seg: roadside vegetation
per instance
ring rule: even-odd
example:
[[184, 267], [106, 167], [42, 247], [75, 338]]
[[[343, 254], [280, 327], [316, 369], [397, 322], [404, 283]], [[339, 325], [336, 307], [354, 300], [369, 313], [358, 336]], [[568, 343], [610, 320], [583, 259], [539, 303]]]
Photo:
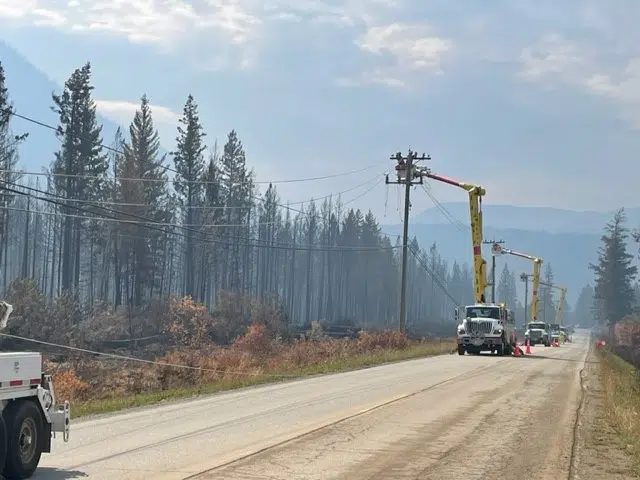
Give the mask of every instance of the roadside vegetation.
[[[261, 305], [261, 312], [254, 312], [254, 320], [230, 344], [222, 344], [211, 340], [238, 327], [209, 314], [207, 308], [188, 298], [169, 300], [167, 315], [158, 314], [166, 340], [171, 347], [154, 344], [145, 349], [136, 349], [148, 363], [83, 353], [50, 354], [43, 369], [53, 375], [59, 400], [66, 399], [72, 402], [74, 417], [90, 414], [103, 413], [170, 400], [271, 382], [284, 381], [311, 375], [337, 372], [377, 365], [389, 362], [448, 353], [455, 347], [455, 341], [437, 339], [414, 341], [396, 331], [367, 332], [362, 330], [351, 338], [329, 338], [319, 323], [314, 322], [311, 329], [295, 338], [286, 338], [286, 327], [279, 323], [279, 315]], [[111, 327], [117, 326], [119, 317], [113, 314], [110, 320]], [[91, 343], [88, 330], [83, 341]], [[25, 313], [21, 307], [15, 320]], [[127, 350], [119, 352], [123, 356], [129, 355]]]
[[606, 341], [605, 348], [597, 348], [597, 354], [600, 359], [600, 374], [604, 395], [604, 413], [610, 425], [615, 429], [635, 463], [636, 473], [640, 474], [640, 315], [640, 285], [637, 280], [638, 268], [636, 264], [636, 256], [628, 251], [629, 239], [640, 243], [640, 230], [630, 232], [626, 225], [626, 215], [622, 208], [604, 228], [597, 260], [590, 268], [594, 273], [594, 285], [590, 308], [584, 313], [585, 322], [590, 316], [593, 325], [598, 325], [598, 338]]
[[619, 434], [623, 442], [634, 461], [635, 473], [640, 476], [640, 383], [637, 369], [632, 365], [607, 349], [598, 349], [598, 355], [600, 362], [600, 380], [603, 386], [604, 394], [604, 406], [607, 420]]

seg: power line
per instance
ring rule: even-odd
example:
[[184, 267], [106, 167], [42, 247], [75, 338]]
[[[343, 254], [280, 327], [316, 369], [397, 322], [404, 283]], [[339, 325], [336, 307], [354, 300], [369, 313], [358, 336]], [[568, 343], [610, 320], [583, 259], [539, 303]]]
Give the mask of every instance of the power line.
[[443, 215], [448, 220], [461, 231], [467, 232], [466, 231], [470, 230], [470, 225], [465, 224], [456, 217], [447, 209], [439, 201], [432, 192], [428, 189], [426, 184], [423, 185], [423, 189], [427, 195], [432, 201], [436, 207]]
[[[263, 184], [275, 184], [298, 183], [331, 179], [361, 173], [377, 167], [381, 165], [381, 162], [358, 169], [334, 174], [312, 177], [266, 181], [258, 181], [238, 182], [234, 185], [252, 184], [256, 185]], [[0, 109], [4, 113], [53, 131], [59, 134], [60, 130], [57, 127], [18, 113], [11, 108]], [[44, 175], [51, 175], [64, 178], [101, 179], [105, 177], [76, 174], [66, 174], [62, 173], [50, 174], [42, 172], [30, 172], [8, 171], [6, 173], [12, 173], [37, 176]], [[212, 182], [201, 180], [190, 180], [148, 179], [117, 177], [121, 180], [132, 181], [167, 182], [186, 184], [208, 184]], [[100, 146], [104, 149], [120, 155], [124, 155], [123, 151], [105, 144], [101, 142]], [[163, 169], [179, 174], [176, 170], [162, 164]]]
[[[281, 183], [290, 183], [294, 181], [309, 181], [315, 179], [334, 178], [354, 174], [374, 168], [380, 164], [373, 164], [363, 169], [320, 177], [312, 177], [305, 179], [294, 179], [279, 181]], [[2, 110], [8, 114], [45, 128], [58, 132], [58, 128], [51, 125], [27, 116], [18, 113], [11, 108]], [[333, 193], [326, 196], [313, 199], [313, 201], [322, 200], [353, 191], [360, 187], [367, 185], [376, 178], [374, 178], [359, 185], [338, 193]], [[43, 172], [33, 172], [5, 171], [5, 173], [41, 175], [45, 176], [52, 175], [74, 175], [72, 174], [55, 174]], [[310, 217], [311, 215], [307, 212], [295, 209], [287, 205], [276, 203], [279, 207]], [[100, 147], [118, 154], [124, 154], [122, 151], [102, 143]], [[371, 188], [359, 196], [349, 201], [352, 202], [360, 198], [373, 189]], [[167, 166], [163, 166], [164, 169], [179, 174], [177, 171]], [[250, 198], [264, 202], [265, 199], [251, 195]], [[269, 182], [250, 182], [255, 184], [266, 183], [278, 183], [276, 180]], [[171, 182], [176, 182], [175, 180], [163, 179], [160, 181]], [[384, 232], [380, 232], [391, 237], [397, 236]], [[194, 181], [209, 184], [212, 182], [200, 181]], [[322, 217], [316, 214], [316, 218], [322, 218]], [[141, 181], [141, 179], [132, 179], [136, 181]], [[68, 201], [74, 201], [71, 199], [65, 199]], [[242, 182], [235, 184], [242, 185]], [[296, 202], [302, 204], [306, 202]], [[152, 179], [143, 179], [147, 181]], [[184, 181], [180, 183], [189, 183]]]
[[[255, 184], [266, 183], [291, 183], [295, 181], [308, 181], [349, 175], [375, 168], [378, 164], [373, 164], [363, 169], [320, 177], [310, 177], [306, 179], [292, 179], [279, 181], [263, 182], [250, 182]], [[18, 113], [9, 107], [3, 111], [8, 114], [53, 131], [58, 132], [58, 128], [46, 123]], [[375, 181], [375, 177], [354, 187], [341, 192], [335, 193], [309, 200], [312, 201], [322, 200], [350, 192]], [[7, 173], [49, 176], [54, 175], [74, 175], [72, 174], [55, 174], [44, 172], [35, 172], [3, 171]], [[297, 213], [309, 217], [313, 217], [310, 213], [282, 204], [276, 203], [277, 206]], [[109, 151], [119, 154], [125, 153], [102, 142], [101, 147]], [[347, 203], [350, 203], [358, 199], [374, 189], [370, 188], [362, 194], [351, 200]], [[250, 194], [250, 198], [264, 202], [265, 199]], [[398, 236], [385, 232], [380, 231], [382, 234], [392, 238]], [[167, 166], [163, 166], [164, 169], [179, 174], [177, 171]], [[198, 183], [209, 184], [212, 182], [200, 181], [194, 181]], [[176, 183], [175, 179], [174, 181], [168, 179], [160, 181]], [[152, 179], [132, 179], [135, 181], [143, 181]], [[317, 214], [314, 218], [322, 219], [322, 216]], [[75, 199], [65, 199], [65, 201], [78, 201]], [[293, 202], [301, 204], [306, 202]], [[235, 184], [242, 185], [242, 182]], [[184, 181], [180, 183], [189, 183]], [[61, 196], [57, 198], [65, 198]]]
[[439, 277], [430, 269], [427, 263], [417, 251], [411, 246], [408, 246], [411, 252], [420, 265], [430, 276], [448, 298], [456, 305], [463, 305], [460, 301], [453, 297]]
[[[81, 218], [86, 220], [90, 220], [130, 224], [142, 226], [150, 225], [170, 227], [181, 228], [249, 228], [279, 224], [279, 222], [264, 222], [236, 224], [180, 224], [169, 222], [160, 222], [150, 221], [132, 220], [113, 218], [107, 218], [99, 216], [92, 216], [55, 212], [46, 212], [30, 209], [4, 206], [0, 206], [1, 210], [17, 211], [48, 216], [56, 216], [72, 218]], [[32, 196], [30, 197], [40, 200], [44, 199]]]
[[[338, 196], [348, 193], [370, 184], [378, 180], [378, 175], [370, 178], [366, 181], [342, 191], [331, 193], [325, 196], [302, 201], [288, 202], [288, 205], [302, 205], [311, 201], [317, 201], [326, 199], [331, 197]], [[137, 207], [150, 207], [153, 205], [142, 203], [119, 202], [106, 200], [87, 200], [62, 197], [68, 202], [78, 202], [86, 204]], [[247, 209], [247, 206], [217, 206], [195, 205], [188, 208], [200, 210], [216, 210], [239, 209]], [[250, 198], [264, 202], [267, 200], [253, 195], [249, 195]], [[345, 203], [343, 205], [350, 203], [362, 197], [360, 196]], [[12, 172], [0, 169], [0, 173], [12, 173]], [[285, 208], [282, 204], [276, 203], [276, 205]], [[49, 176], [49, 173], [43, 173], [44, 176]], [[13, 173], [19, 174], [20, 170]], [[366, 193], [370, 192], [370, 189], [365, 192]]]
[[[214, 182], [206, 180], [191, 180], [160, 178], [123, 177], [119, 176], [111, 177], [105, 175], [72, 174], [16, 170], [4, 170], [3, 172], [9, 174], [35, 176], [42, 176], [58, 178], [69, 178], [84, 179], [124, 181], [147, 183], [174, 183], [193, 185], [208, 185]], [[262, 181], [238, 182], [234, 182], [232, 186], [237, 186], [251, 184], [255, 185], [266, 184], [277, 184], [298, 183], [336, 178], [364, 172], [380, 166], [375, 164], [364, 168], [347, 172], [322, 176], [293, 179]], [[164, 169], [179, 174], [177, 171], [167, 166], [163, 166]]]
[[[267, 245], [259, 245], [251, 243], [225, 242], [208, 238], [199, 241], [206, 243], [229, 246], [238, 246], [252, 248], [267, 248], [296, 251], [351, 251], [355, 252], [392, 250], [398, 247], [345, 247], [341, 246], [307, 247], [300, 247], [296, 245], [285, 246], [277, 245], [272, 243]], [[48, 198], [33, 195], [0, 185], [0, 188], [12, 193], [40, 200], [65, 208], [71, 208], [83, 212], [93, 214], [97, 213], [72, 205], [67, 205], [62, 202]], [[142, 224], [140, 226], [169, 235], [176, 235], [185, 238], [189, 237], [177, 231], [168, 231], [154, 225], [148, 225]], [[140, 219], [147, 222], [154, 223], [151, 219], [125, 212], [121, 212], [101, 207], [106, 210], [110, 210], [115, 213], [129, 216]], [[175, 225], [175, 228], [190, 231], [199, 235], [207, 235], [208, 232], [186, 228], [180, 225]], [[116, 217], [106, 215], [100, 219], [108, 218], [115, 220], [122, 220]], [[37, 191], [44, 194], [53, 195], [30, 187], [22, 187]]]
[[262, 376], [288, 378], [297, 378], [301, 375], [281, 374], [258, 372], [235, 371], [223, 369], [218, 369], [206, 368], [180, 364], [143, 359], [135, 357], [97, 351], [49, 342], [21, 336], [4, 333], [0, 333], [0, 336], [13, 339], [77, 352], [117, 359], [125, 361], [130, 361], [158, 366], [175, 368], [213, 373], [223, 373], [239, 375], [254, 376]]

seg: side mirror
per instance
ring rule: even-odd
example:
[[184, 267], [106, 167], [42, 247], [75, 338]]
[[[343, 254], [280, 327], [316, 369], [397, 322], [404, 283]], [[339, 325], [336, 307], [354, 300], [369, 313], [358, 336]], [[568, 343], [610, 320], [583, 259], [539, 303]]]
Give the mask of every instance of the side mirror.
[[459, 322], [459, 316], [460, 318], [459, 309], [456, 307], [454, 310], [454, 318], [456, 322]]

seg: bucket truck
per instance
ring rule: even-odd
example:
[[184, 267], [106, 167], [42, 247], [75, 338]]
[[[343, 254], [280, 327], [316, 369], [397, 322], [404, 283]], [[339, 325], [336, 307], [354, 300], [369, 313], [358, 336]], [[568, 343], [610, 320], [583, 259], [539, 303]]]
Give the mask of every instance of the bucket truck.
[[550, 338], [547, 330], [546, 323], [538, 321], [537, 316], [538, 312], [539, 296], [538, 292], [540, 283], [541, 269], [543, 261], [541, 258], [528, 254], [502, 247], [499, 243], [492, 244], [492, 255], [501, 255], [505, 254], [527, 259], [533, 263], [533, 267], [532, 284], [533, 282], [531, 305], [530, 309], [531, 321], [527, 323], [525, 335], [525, 340], [529, 341], [531, 346], [537, 343], [542, 343], [546, 346], [550, 346]]
[[[458, 354], [463, 355], [467, 352], [471, 354], [478, 354], [485, 350], [499, 355], [510, 354], [517, 346], [517, 338], [513, 312], [503, 304], [486, 303], [485, 292], [487, 284], [486, 275], [486, 262], [482, 256], [481, 248], [483, 237], [482, 212], [482, 198], [486, 193], [484, 187], [454, 180], [431, 172], [427, 167], [413, 166], [414, 170], [413, 175], [427, 178], [463, 189], [468, 193], [474, 274], [474, 304], [463, 307], [464, 316], [461, 320], [461, 312], [459, 308], [454, 309], [455, 319], [458, 324], [457, 330]], [[395, 169], [401, 169], [403, 165], [399, 164]]]
[[567, 341], [571, 342], [571, 339], [566, 329], [563, 325], [563, 307], [566, 297], [567, 288], [541, 281], [540, 284], [560, 291], [560, 298], [556, 307], [555, 318], [555, 323], [550, 325], [552, 332], [551, 331], [552, 340], [557, 339], [563, 342]]
[[[42, 354], [34, 352], [1, 352], [0, 357], [0, 419], [0, 475], [7, 479], [27, 479], [33, 475], [39, 463], [42, 453], [51, 453], [52, 438], [57, 432], [62, 434], [64, 442], [68, 442], [70, 423], [70, 411], [69, 402], [65, 401], [61, 406], [57, 406], [52, 377], [42, 373]], [[0, 311], [2, 315], [0, 322], [0, 330], [5, 329], [13, 307], [5, 302], [0, 302]]]

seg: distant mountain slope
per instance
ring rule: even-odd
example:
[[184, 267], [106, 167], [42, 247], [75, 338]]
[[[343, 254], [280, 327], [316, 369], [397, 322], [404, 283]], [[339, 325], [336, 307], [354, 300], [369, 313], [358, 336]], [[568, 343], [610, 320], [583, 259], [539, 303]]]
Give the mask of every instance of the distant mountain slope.
[[[576, 300], [580, 290], [587, 282], [592, 282], [593, 276], [587, 265], [597, 259], [597, 250], [600, 245], [600, 233], [553, 233], [529, 230], [485, 227], [485, 238], [500, 238], [505, 240], [505, 245], [512, 249], [539, 256], [547, 263], [551, 264], [555, 274], [556, 283], [568, 286], [568, 300], [572, 305]], [[411, 224], [409, 236], [417, 238], [423, 248], [427, 249], [435, 242], [440, 253], [446, 260], [471, 263], [470, 237], [451, 224], [441, 225], [419, 225]], [[505, 263], [519, 276], [523, 272], [531, 273], [532, 267], [528, 261], [510, 256], [499, 257], [497, 265], [498, 276]], [[401, 225], [385, 225], [381, 227], [384, 232], [400, 235]], [[489, 247], [485, 247], [484, 255], [490, 267], [491, 257]], [[519, 280], [518, 285], [521, 301], [524, 297], [524, 285]], [[633, 244], [629, 246], [632, 252], [637, 252], [637, 245]]]
[[[504, 205], [483, 205], [483, 218], [484, 226], [501, 229], [514, 229], [544, 231], [551, 233], [581, 233], [600, 234], [605, 224], [612, 219], [615, 212], [598, 212], [588, 211], [582, 212], [545, 207], [528, 207]], [[412, 224], [445, 224], [450, 223], [436, 206], [415, 215], [412, 220]], [[467, 203], [442, 203], [441, 205], [464, 224], [469, 224], [469, 215]], [[631, 229], [640, 227], [640, 207], [625, 208], [628, 219], [628, 225]]]
[[[52, 102], [51, 96], [53, 92], [58, 93], [62, 92], [62, 86], [55, 83], [23, 57], [4, 42], [0, 41], [0, 60], [5, 70], [9, 94], [17, 113], [46, 124], [57, 126], [58, 119], [56, 114], [51, 110]], [[60, 144], [52, 130], [18, 118], [13, 118], [12, 127], [16, 133], [29, 133], [29, 137], [20, 148], [20, 167], [26, 170], [39, 170], [45, 166], [49, 166], [53, 158], [54, 152], [58, 150]], [[98, 115], [98, 122], [103, 125], [103, 141], [105, 145], [111, 145], [118, 125], [105, 117]]]

